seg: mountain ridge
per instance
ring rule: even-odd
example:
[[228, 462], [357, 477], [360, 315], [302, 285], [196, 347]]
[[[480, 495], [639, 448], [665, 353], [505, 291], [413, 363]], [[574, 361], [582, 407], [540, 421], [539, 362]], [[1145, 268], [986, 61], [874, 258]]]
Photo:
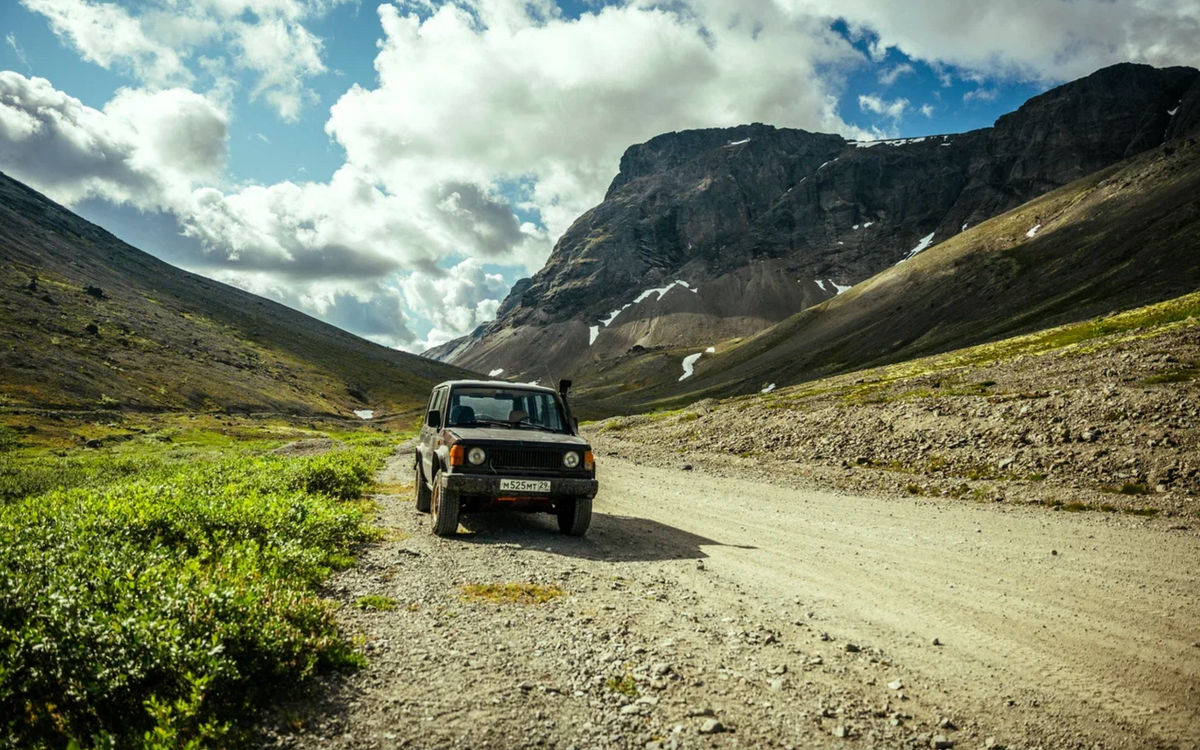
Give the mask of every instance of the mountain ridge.
[[[572, 376], [639, 347], [671, 349], [756, 333], [894, 264], [924, 244], [935, 244], [974, 224], [1103, 167], [1194, 129], [1200, 118], [1200, 73], [1193, 69], [1120, 64], [1035, 96], [991, 127], [960, 134], [860, 143], [829, 135], [757, 124], [664, 134], [627, 149], [604, 201], [581, 216], [559, 240], [545, 267], [532, 278], [518, 282], [499, 308], [496, 320], [425, 354], [483, 371], [500, 368], [515, 377], [526, 376], [527, 362]], [[665, 287], [678, 278], [700, 292], [688, 294], [681, 287], [633, 304], [646, 289]]]
[[738, 395], [916, 358], [1172, 299], [1200, 289], [1200, 137], [1186, 136], [1083, 178], [989, 220], [880, 273], [821, 304], [806, 309], [749, 338], [728, 341], [693, 363], [694, 375], [680, 382], [679, 358], [699, 348], [641, 352], [615, 358], [580, 379], [580, 395], [589, 398], [589, 412], [596, 415], [681, 405], [702, 398]]

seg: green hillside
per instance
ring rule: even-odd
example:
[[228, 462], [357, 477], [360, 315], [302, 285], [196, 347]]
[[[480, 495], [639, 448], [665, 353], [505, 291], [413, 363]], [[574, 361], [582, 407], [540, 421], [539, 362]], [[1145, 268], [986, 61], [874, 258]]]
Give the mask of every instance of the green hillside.
[[143, 253], [10, 178], [0, 175], [0, 281], [5, 293], [0, 298], [0, 403], [4, 409], [183, 411], [353, 416], [353, 409], [369, 409], [382, 417], [411, 413], [419, 408], [433, 383], [465, 374], [461, 369], [377, 345], [274, 302], [176, 268]]

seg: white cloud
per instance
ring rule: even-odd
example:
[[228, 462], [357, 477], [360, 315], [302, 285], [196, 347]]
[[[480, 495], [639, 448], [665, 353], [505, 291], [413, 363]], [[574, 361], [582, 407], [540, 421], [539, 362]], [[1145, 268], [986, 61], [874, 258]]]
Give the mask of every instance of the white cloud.
[[315, 96], [303, 86], [306, 79], [325, 72], [326, 68], [321, 59], [321, 42], [300, 24], [282, 17], [263, 19], [253, 24], [241, 22], [235, 24], [237, 59], [239, 66], [258, 73], [258, 81], [251, 92], [253, 97], [261, 96], [271, 103], [283, 119], [293, 121], [297, 119], [304, 104], [315, 100]]
[[876, 48], [896, 47], [913, 59], [955, 65], [990, 77], [1015, 78], [1046, 83], [1079, 78], [1107, 65], [1124, 61], [1143, 62], [1159, 66], [1200, 63], [1200, 3], [1190, 0], [1012, 0], [1002, 3], [966, 3], [955, 0], [913, 0], [903, 3], [883, 3], [876, 0], [784, 0], [793, 13], [846, 19], [853, 34], [876, 34]]
[[21, 63], [27, 71], [31, 68], [29, 59], [25, 51], [18, 41], [14, 33], [10, 32], [5, 37], [6, 42]]
[[174, 48], [149, 37], [139, 19], [133, 17], [121, 7], [112, 3], [91, 3], [84, 0], [21, 0], [26, 7], [45, 16], [56, 34], [73, 45], [85, 59], [105, 68], [127, 68], [141, 80], [156, 85], [166, 85], [172, 82], [188, 82], [192, 77]]
[[932, 118], [935, 111], [934, 105], [928, 103], [921, 106], [920, 109], [921, 114], [927, 118]]
[[509, 290], [501, 275], [487, 273], [476, 259], [468, 259], [445, 271], [412, 273], [403, 283], [404, 295], [409, 307], [432, 322], [433, 326], [422, 345], [422, 351], [468, 333], [480, 324], [494, 319], [501, 297]]
[[913, 73], [915, 68], [909, 63], [901, 63], [888, 68], [882, 69], [878, 75], [878, 79], [881, 84], [885, 86], [892, 86], [900, 76]]
[[157, 91], [122, 90], [100, 111], [58, 90], [43, 78], [27, 78], [11, 71], [0, 71], [0, 163], [9, 174], [68, 205], [92, 196], [145, 209], [173, 209], [188, 197], [194, 185], [215, 177], [221, 170], [226, 152], [227, 119], [223, 112], [202, 96], [182, 88]]
[[283, 282], [272, 273], [225, 269], [212, 272], [211, 277], [255, 294], [273, 299], [295, 309], [386, 346], [423, 352], [422, 344], [410, 328], [403, 295], [397, 286], [386, 281], [349, 282], [314, 280], [297, 283], [293, 281]]
[[193, 262], [212, 267], [272, 273], [297, 281], [316, 279], [373, 280], [407, 267], [431, 267], [441, 255], [440, 248], [419, 221], [413, 221], [407, 202], [381, 192], [362, 172], [343, 166], [328, 183], [279, 183], [269, 186], [250, 186], [227, 194], [213, 188], [196, 190], [188, 204], [178, 210], [186, 235], [198, 241], [205, 253]]
[[962, 99], [964, 103], [968, 103], [972, 101], [980, 101], [987, 102], [994, 101], [998, 96], [998, 91], [993, 88], [978, 88], [964, 93]]
[[871, 112], [895, 120], [899, 120], [909, 107], [909, 100], [905, 98], [900, 98], [890, 101], [885, 100], [877, 95], [871, 94], [869, 95], [859, 95], [858, 100], [860, 108], [866, 112]]
[[214, 104], [204, 97], [189, 90], [176, 88], [152, 92], [122, 88], [103, 108], [107, 116], [131, 129], [137, 141], [132, 160], [133, 168], [166, 176], [168, 182], [188, 184], [216, 179], [224, 165], [226, 155], [227, 117]]
[[321, 42], [303, 23], [324, 12], [339, 0], [307, 3], [296, 0], [204, 0], [182, 3], [172, 0], [156, 0], [135, 5], [135, 12], [117, 4], [87, 0], [20, 0], [28, 9], [45, 15], [55, 33], [90, 62], [133, 75], [140, 83], [154, 87], [195, 81], [197, 71], [211, 77], [215, 87], [233, 87], [241, 74], [254, 78], [249, 96], [266, 100], [284, 120], [295, 121], [304, 106], [316, 99], [307, 82], [325, 72]]

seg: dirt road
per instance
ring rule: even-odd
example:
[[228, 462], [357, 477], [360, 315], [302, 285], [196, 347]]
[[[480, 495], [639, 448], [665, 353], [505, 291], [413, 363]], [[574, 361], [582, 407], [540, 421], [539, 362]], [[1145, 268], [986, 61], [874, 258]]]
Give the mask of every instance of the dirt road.
[[[770, 484], [646, 467], [609, 457], [600, 462], [601, 491], [591, 532], [583, 541], [560, 536], [549, 516], [492, 515], [467, 518], [458, 538], [443, 541], [427, 533], [428, 518], [414, 511], [408, 493], [381, 497], [381, 522], [393, 537], [371, 549], [358, 567], [335, 578], [331, 595], [346, 603], [341, 613], [348, 628], [363, 635], [369, 667], [332, 683], [319, 706], [301, 706], [277, 721], [268, 738], [279, 745], [350, 747], [847, 747], [1200, 747], [1200, 536], [1196, 528], [1172, 528], [1168, 520], [921, 499], [889, 500], [802, 491]], [[473, 583], [533, 583], [563, 588], [565, 596], [530, 605], [463, 599], [461, 585]], [[399, 606], [388, 612], [353, 605], [368, 594], [392, 597]], [[396, 456], [384, 480], [406, 481], [411, 457]]]

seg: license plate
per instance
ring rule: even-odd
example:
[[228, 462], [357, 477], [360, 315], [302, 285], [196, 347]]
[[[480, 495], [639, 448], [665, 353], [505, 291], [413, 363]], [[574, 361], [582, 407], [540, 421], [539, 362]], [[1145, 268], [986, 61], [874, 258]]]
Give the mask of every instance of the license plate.
[[548, 480], [541, 480], [500, 479], [500, 491], [549, 493], [551, 488], [551, 482]]

